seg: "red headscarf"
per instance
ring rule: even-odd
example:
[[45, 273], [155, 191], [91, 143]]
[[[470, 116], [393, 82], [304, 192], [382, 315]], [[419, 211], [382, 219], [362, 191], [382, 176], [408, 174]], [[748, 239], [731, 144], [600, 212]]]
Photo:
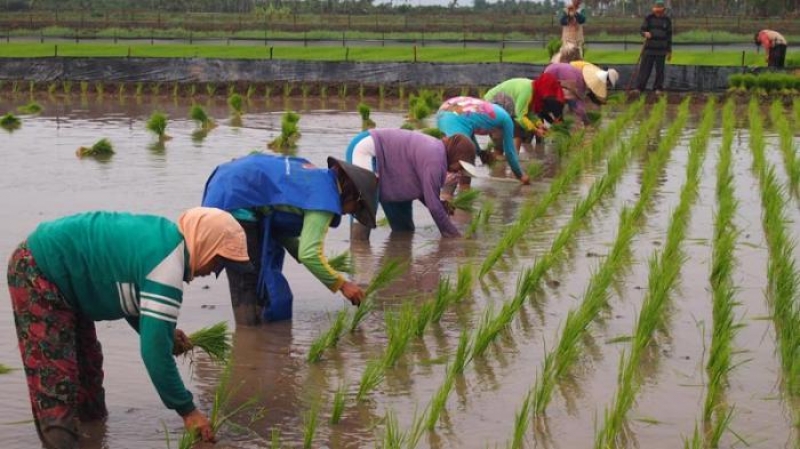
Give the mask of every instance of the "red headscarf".
[[536, 79], [532, 81], [533, 87], [533, 93], [532, 97], [533, 105], [532, 109], [535, 114], [541, 112], [544, 108], [544, 99], [548, 97], [554, 97], [558, 101], [563, 104], [565, 100], [561, 84], [554, 75], [547, 73], [543, 73]]

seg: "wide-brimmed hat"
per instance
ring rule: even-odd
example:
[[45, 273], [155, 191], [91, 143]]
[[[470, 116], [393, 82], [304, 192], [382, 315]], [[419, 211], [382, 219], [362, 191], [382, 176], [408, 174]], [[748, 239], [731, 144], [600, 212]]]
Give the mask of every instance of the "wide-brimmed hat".
[[[608, 98], [608, 91], [607, 84], [610, 80], [613, 86], [618, 78], [618, 74], [615, 70], [611, 69], [608, 71], [603, 70], [592, 64], [588, 63], [583, 66], [582, 74], [587, 87], [599, 100], [604, 101]], [[613, 70], [613, 74], [610, 72]]]
[[352, 183], [359, 194], [359, 201], [362, 206], [359, 211], [352, 215], [362, 224], [370, 228], [376, 228], [377, 200], [377, 178], [373, 172], [338, 159], [331, 157], [327, 157], [327, 163], [329, 169], [336, 167]]

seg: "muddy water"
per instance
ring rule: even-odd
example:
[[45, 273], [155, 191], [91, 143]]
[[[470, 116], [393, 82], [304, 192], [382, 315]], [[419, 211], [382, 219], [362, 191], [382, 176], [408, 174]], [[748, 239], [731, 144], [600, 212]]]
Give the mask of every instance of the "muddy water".
[[[103, 101], [74, 95], [69, 101], [38, 99], [46, 107], [43, 115], [24, 119], [22, 128], [12, 133], [0, 132], [4, 161], [0, 169], [0, 254], [6, 254], [41, 221], [89, 209], [112, 209], [161, 214], [174, 218], [185, 208], [198, 204], [206, 177], [216, 164], [264, 146], [279, 133], [281, 110], [302, 111], [300, 154], [321, 165], [329, 154], [341, 156], [348, 142], [361, 129], [355, 103], [331, 99], [253, 101], [239, 126], [232, 126], [224, 101], [202, 103], [221, 126], [200, 140], [186, 116], [190, 105], [181, 100], [128, 97], [124, 104], [109, 94]], [[415, 410], [422, 411], [443, 380], [446, 360], [454, 352], [461, 329], [474, 327], [488, 304], [498, 306], [513, 296], [518, 275], [548, 250], [553, 238], [568, 220], [574, 205], [604, 172], [603, 163], [590, 167], [496, 268], [496, 276], [474, 290], [470, 298], [450, 311], [419, 340], [412, 340], [407, 353], [368, 400], [356, 405], [354, 398], [366, 362], [378, 356], [387, 344], [380, 310], [369, 317], [356, 334], [347, 335], [321, 363], [310, 365], [304, 360], [312, 340], [329, 326], [331, 314], [348, 306], [292, 261], [285, 268], [296, 297], [294, 321], [236, 331], [234, 338], [234, 404], [254, 398], [264, 414], [237, 418], [249, 431], [222, 430], [218, 446], [236, 448], [265, 447], [276, 429], [284, 446], [301, 446], [304, 414], [318, 406], [321, 416], [313, 447], [373, 447], [380, 444], [384, 412], [393, 410], [403, 430], [409, 428]], [[576, 308], [599, 258], [613, 244], [620, 208], [635, 201], [647, 149], [640, 149], [613, 195], [602, 202], [586, 227], [579, 232], [569, 255], [515, 319], [510, 331], [458, 379], [436, 432], [424, 434], [421, 447], [481, 447], [503, 443], [512, 437], [514, 413], [537, 376], [545, 350], [553, 345], [568, 310]], [[646, 370], [646, 384], [631, 415], [632, 444], [656, 448], [679, 447], [700, 413], [703, 395], [703, 364], [711, 320], [708, 282], [716, 155], [720, 138], [713, 138], [706, 157], [704, 176], [685, 248], [688, 256], [670, 313], [668, 331]], [[630, 332], [647, 284], [647, 257], [664, 242], [664, 232], [684, 179], [691, 125], [672, 155], [652, 209], [634, 247], [634, 265], [612, 298], [612, 311], [591, 329], [593, 345], [573, 385], [561, 387], [549, 410], [547, 433], [528, 434], [527, 443], [559, 448], [588, 447], [593, 443], [595, 423], [615, 392], [618, 359], [626, 344], [605, 342]], [[746, 325], [735, 342], [751, 360], [732, 373], [729, 399], [737, 406], [732, 428], [754, 447], [783, 447], [792, 437], [789, 408], [782, 404], [773, 334], [764, 297], [766, 257], [756, 182], [750, 174], [746, 136], [736, 150], [735, 181], [741, 210], [736, 220], [746, 244], [738, 246], [741, 314]], [[380, 294], [379, 302], [388, 309], [407, 301], [421, 302], [434, 295], [438, 281], [466, 263], [479, 264], [524, 203], [548, 191], [550, 176], [530, 186], [478, 180], [475, 187], [494, 199], [495, 213], [475, 240], [442, 240], [424, 207], [414, 206], [418, 230], [414, 235], [391, 235], [385, 226], [376, 230], [369, 244], [350, 244], [346, 225], [329, 232], [325, 252], [353, 251], [358, 282], [367, 282], [374, 270], [391, 257], [412, 260], [408, 273]], [[137, 340], [125, 323], [102, 323], [98, 330], [104, 348], [109, 417], [106, 423], [85, 427], [84, 447], [167, 447], [165, 431], [175, 440], [180, 434], [180, 419], [162, 407], [139, 360]], [[38, 447], [21, 371], [0, 377], [2, 448]], [[232, 321], [225, 277], [199, 279], [188, 286], [179, 326], [188, 331], [222, 320]], [[200, 359], [181, 363], [182, 375], [207, 411], [220, 371]], [[0, 364], [20, 367], [4, 276], [0, 283]], [[73, 151], [102, 137], [110, 138], [117, 152], [110, 161], [76, 160]], [[174, 138], [158, 149], [143, 123], [155, 108], [172, 116], [167, 132]], [[379, 126], [396, 127], [404, 120], [400, 106], [375, 102], [372, 117]], [[341, 424], [327, 425], [332, 396], [342, 382], [350, 395]], [[544, 159], [559, 174], [552, 148], [545, 146], [523, 154], [524, 159]], [[21, 97], [0, 99], [2, 112], [28, 101]], [[459, 211], [454, 218], [463, 229], [471, 217]]]

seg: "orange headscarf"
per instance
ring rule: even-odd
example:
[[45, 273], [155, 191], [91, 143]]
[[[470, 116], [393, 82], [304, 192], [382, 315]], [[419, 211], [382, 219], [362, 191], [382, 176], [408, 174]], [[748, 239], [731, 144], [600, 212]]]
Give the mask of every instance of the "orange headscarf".
[[245, 231], [232, 215], [220, 209], [204, 207], [196, 207], [186, 211], [179, 216], [177, 224], [184, 238], [189, 255], [189, 264], [192, 278], [200, 267], [207, 265], [216, 255], [238, 262], [245, 262], [249, 261]]

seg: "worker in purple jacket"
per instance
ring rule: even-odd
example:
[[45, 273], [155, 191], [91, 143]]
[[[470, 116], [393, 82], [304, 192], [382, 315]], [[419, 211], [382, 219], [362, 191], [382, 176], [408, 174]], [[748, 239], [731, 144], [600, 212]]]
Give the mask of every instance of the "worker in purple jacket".
[[[462, 173], [461, 161], [474, 163], [476, 152], [475, 146], [469, 137], [459, 134], [440, 139], [418, 132], [400, 129], [373, 129], [361, 133], [352, 140], [347, 150], [346, 159], [354, 165], [373, 171], [378, 178], [378, 198], [393, 232], [403, 232], [414, 231], [415, 227], [412, 214], [412, 202], [419, 199], [428, 209], [443, 237], [460, 237], [460, 233], [450, 219], [452, 209], [447, 201], [442, 201], [454, 192]], [[351, 224], [351, 238], [361, 240], [369, 240], [369, 229], [356, 223]]]

